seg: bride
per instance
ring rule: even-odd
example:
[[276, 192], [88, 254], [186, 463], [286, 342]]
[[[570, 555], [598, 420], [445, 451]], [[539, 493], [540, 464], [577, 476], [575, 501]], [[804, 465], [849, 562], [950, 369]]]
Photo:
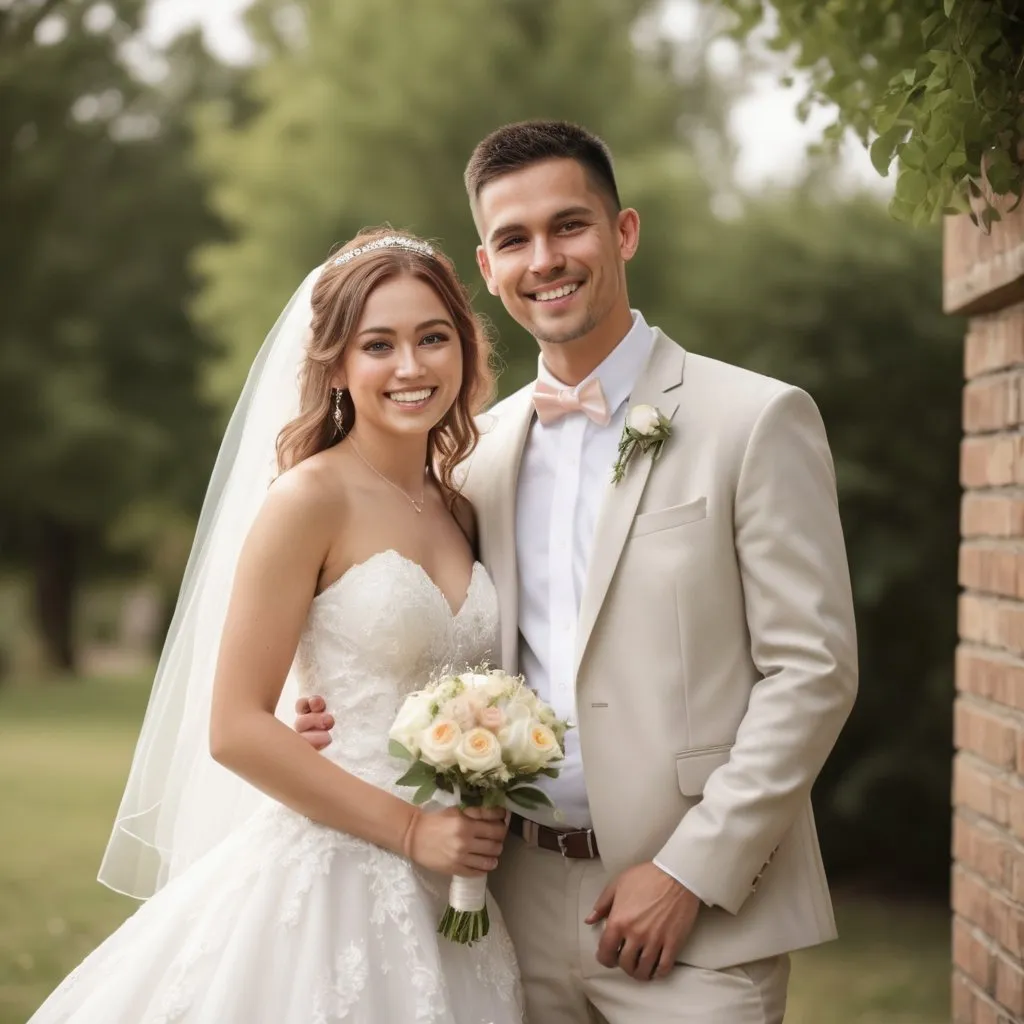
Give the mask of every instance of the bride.
[[[121, 808], [99, 877], [114, 889], [150, 899], [75, 970], [34, 1015], [30, 1024], [334, 1024], [513, 1024], [522, 1020], [515, 956], [495, 906], [490, 936], [468, 948], [436, 935], [451, 875], [478, 876], [495, 868], [505, 834], [503, 811], [416, 808], [395, 781], [405, 768], [388, 754], [387, 733], [405, 694], [442, 669], [480, 664], [497, 653], [497, 600], [491, 582], [473, 555], [473, 513], [453, 488], [452, 473], [478, 439], [473, 417], [489, 390], [488, 347], [450, 262], [424, 241], [375, 230], [359, 236], [303, 282], [261, 349], [223, 441]], [[327, 754], [317, 753], [274, 713], [289, 714], [297, 696], [323, 694], [336, 725]]]

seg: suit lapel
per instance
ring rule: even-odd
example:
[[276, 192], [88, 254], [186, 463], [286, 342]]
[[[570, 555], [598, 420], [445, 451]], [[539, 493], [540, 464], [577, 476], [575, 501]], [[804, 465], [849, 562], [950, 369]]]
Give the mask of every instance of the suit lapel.
[[[629, 462], [624, 479], [617, 485], [610, 484], [612, 466], [608, 466], [609, 480], [595, 527], [586, 580], [581, 600], [577, 631], [576, 666], [578, 670], [617, 567], [653, 464], [651, 457], [636, 452]], [[671, 419], [679, 405], [679, 398], [671, 393], [682, 384], [685, 351], [655, 328], [655, 342], [649, 359], [628, 400], [628, 407], [644, 404], [653, 405]], [[674, 434], [666, 443], [665, 451], [681, 440]]]
[[501, 666], [512, 673], [518, 671], [518, 574], [516, 554], [516, 494], [519, 471], [525, 444], [533, 416], [532, 393], [529, 388], [508, 399], [509, 406], [498, 419], [490, 443], [491, 450], [488, 454], [483, 513], [480, 528], [490, 537], [486, 546], [488, 567], [498, 595], [501, 627]]

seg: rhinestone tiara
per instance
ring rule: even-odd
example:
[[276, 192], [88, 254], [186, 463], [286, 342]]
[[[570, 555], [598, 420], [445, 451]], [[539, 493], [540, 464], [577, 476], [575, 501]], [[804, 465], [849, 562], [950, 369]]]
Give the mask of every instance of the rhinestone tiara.
[[345, 251], [332, 261], [333, 265], [338, 266], [345, 264], [365, 253], [386, 248], [400, 248], [420, 253], [431, 257], [435, 256], [435, 251], [429, 244], [409, 237], [397, 235], [387, 235], [361, 246]]

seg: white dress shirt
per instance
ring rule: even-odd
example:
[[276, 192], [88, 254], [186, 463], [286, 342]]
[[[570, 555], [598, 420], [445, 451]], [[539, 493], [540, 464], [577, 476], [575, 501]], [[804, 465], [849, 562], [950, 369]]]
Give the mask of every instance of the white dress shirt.
[[[628, 406], [627, 399], [650, 355], [655, 336], [639, 312], [633, 311], [633, 328], [583, 383], [598, 377], [612, 417], [607, 426], [598, 426], [581, 412], [570, 413], [546, 427], [535, 417], [528, 434], [519, 474], [516, 507], [516, 550], [519, 584], [520, 667], [529, 685], [561, 716], [575, 723], [575, 664], [578, 616], [597, 518], [611, 478]], [[560, 812], [557, 821], [549, 809], [539, 808], [528, 816], [542, 824], [583, 828], [591, 826], [577, 731], [570, 729], [558, 779], [542, 779], [540, 784]], [[541, 359], [537, 378], [560, 389], [566, 385], [552, 376]]]
[[[516, 504], [516, 551], [519, 585], [520, 668], [530, 686], [563, 718], [576, 722], [575, 664], [579, 610], [589, 562], [596, 522], [611, 479], [631, 392], [649, 358], [654, 342], [653, 332], [639, 312], [633, 311], [633, 326], [620, 343], [579, 387], [595, 377], [600, 380], [612, 419], [606, 426], [598, 426], [581, 412], [573, 412], [546, 426], [535, 417], [530, 427], [520, 468]], [[592, 828], [577, 731], [571, 730], [566, 734], [565, 753], [558, 779], [543, 778], [536, 784], [548, 794], [557, 810], [540, 807], [520, 814], [548, 827]], [[551, 375], [540, 359], [537, 378], [559, 389], [566, 386]], [[694, 890], [655, 859], [654, 864], [681, 883]]]

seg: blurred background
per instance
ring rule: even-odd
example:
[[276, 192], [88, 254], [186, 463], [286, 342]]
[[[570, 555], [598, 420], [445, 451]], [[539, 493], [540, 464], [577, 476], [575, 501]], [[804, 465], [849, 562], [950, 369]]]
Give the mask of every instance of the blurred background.
[[786, 56], [723, 36], [723, 13], [709, 0], [217, 0], [0, 0], [0, 566], [0, 1024], [24, 1021], [50, 989], [135, 906], [95, 882], [221, 430], [262, 338], [305, 273], [362, 226], [386, 222], [435, 238], [453, 257], [500, 336], [503, 395], [533, 376], [537, 351], [480, 284], [461, 172], [474, 143], [500, 123], [528, 117], [572, 118], [603, 136], [615, 152], [622, 196], [643, 218], [642, 248], [630, 271], [632, 304], [688, 348], [780, 377], [809, 390], [823, 411], [835, 458], [858, 615], [862, 695], [814, 796], [843, 938], [795, 959], [790, 1023], [948, 1021], [949, 796], [959, 487], [957, 478], [963, 324], [942, 315], [939, 229], [913, 230], [889, 219], [885, 184], [853, 141], [831, 156], [810, 152], [820, 111], [802, 125], [794, 113], [802, 85], [780, 86]]

